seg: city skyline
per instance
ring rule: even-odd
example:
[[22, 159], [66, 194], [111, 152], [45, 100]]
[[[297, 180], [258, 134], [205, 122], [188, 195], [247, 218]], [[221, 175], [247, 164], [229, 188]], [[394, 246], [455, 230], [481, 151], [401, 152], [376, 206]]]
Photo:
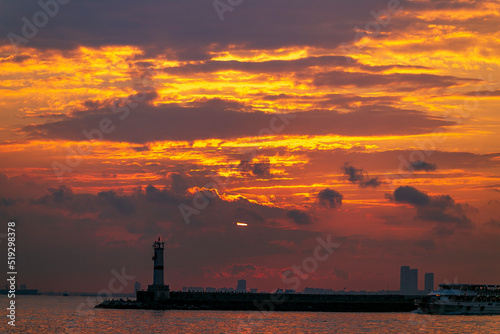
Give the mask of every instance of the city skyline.
[[[185, 287], [234, 287], [237, 280], [246, 280], [246, 287], [260, 290], [317, 288], [339, 290], [400, 290], [400, 267], [406, 265], [434, 275], [435, 284], [458, 281], [473, 284], [499, 284], [500, 228], [500, 64], [500, 5], [498, 1], [364, 0], [188, 1], [178, 2], [154, 0], [143, 4], [127, 0], [87, 1], [45, 0], [0, 3], [0, 246], [5, 248], [8, 221], [15, 221], [18, 281], [40, 291], [100, 291], [118, 279], [122, 291], [133, 291], [136, 280], [144, 286], [152, 283], [151, 243], [160, 236], [165, 248], [164, 282], [176, 290]], [[425, 287], [425, 275], [419, 275], [418, 287]]]

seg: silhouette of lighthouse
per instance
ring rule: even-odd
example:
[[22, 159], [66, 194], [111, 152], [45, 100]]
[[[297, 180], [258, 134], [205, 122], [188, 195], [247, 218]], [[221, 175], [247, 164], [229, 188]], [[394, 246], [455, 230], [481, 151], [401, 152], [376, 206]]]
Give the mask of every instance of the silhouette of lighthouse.
[[148, 291], [136, 291], [137, 301], [159, 301], [168, 299], [170, 297], [169, 286], [164, 284], [164, 242], [160, 242], [160, 237], [158, 237], [158, 240], [154, 242], [153, 246], [154, 252], [152, 259], [154, 263], [153, 280], [153, 284], [148, 286]]
[[164, 242], [160, 242], [160, 237], [158, 237], [158, 240], [154, 242], [153, 246], [154, 250], [154, 255], [152, 259], [154, 263], [153, 286], [163, 286], [164, 284], [164, 260], [163, 256], [164, 252]]

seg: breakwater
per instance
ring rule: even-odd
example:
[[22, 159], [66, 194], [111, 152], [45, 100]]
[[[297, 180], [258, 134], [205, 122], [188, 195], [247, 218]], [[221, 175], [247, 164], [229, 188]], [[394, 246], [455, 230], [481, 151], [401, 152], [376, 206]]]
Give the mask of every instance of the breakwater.
[[245, 293], [232, 293], [182, 292], [170, 291], [168, 299], [157, 300], [147, 291], [138, 291], [137, 301], [111, 300], [105, 301], [95, 307], [100, 308], [143, 309], [166, 310], [170, 309], [203, 310], [234, 310], [257, 311], [299, 311], [322, 312], [408, 312], [417, 310], [413, 300], [419, 296], [387, 295], [350, 295], [346, 294], [332, 295], [298, 294]]

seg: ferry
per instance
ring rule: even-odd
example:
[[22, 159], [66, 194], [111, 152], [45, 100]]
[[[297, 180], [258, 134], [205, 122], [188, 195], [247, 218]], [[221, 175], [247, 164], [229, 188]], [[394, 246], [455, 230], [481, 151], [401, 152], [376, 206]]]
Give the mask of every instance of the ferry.
[[430, 293], [426, 296], [420, 299], [416, 299], [415, 303], [420, 313], [431, 314], [500, 314], [500, 285], [451, 284], [440, 284], [439, 289]]

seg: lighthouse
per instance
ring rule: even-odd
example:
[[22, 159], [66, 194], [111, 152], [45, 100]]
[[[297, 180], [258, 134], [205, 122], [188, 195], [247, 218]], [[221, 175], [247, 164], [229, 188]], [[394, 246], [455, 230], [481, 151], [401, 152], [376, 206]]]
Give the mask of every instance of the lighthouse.
[[147, 291], [136, 291], [137, 300], [141, 302], [153, 302], [165, 300], [170, 298], [170, 294], [169, 285], [164, 285], [164, 261], [163, 257], [164, 253], [164, 242], [160, 242], [160, 237], [158, 237], [158, 240], [154, 242], [153, 246], [154, 252], [152, 259], [154, 263], [153, 272], [153, 284], [149, 285]]
[[160, 242], [160, 237], [158, 237], [158, 240], [154, 242], [153, 247], [154, 251], [154, 255], [152, 259], [154, 263], [153, 286], [163, 286], [164, 284], [164, 261], [163, 257], [164, 251], [164, 242]]

